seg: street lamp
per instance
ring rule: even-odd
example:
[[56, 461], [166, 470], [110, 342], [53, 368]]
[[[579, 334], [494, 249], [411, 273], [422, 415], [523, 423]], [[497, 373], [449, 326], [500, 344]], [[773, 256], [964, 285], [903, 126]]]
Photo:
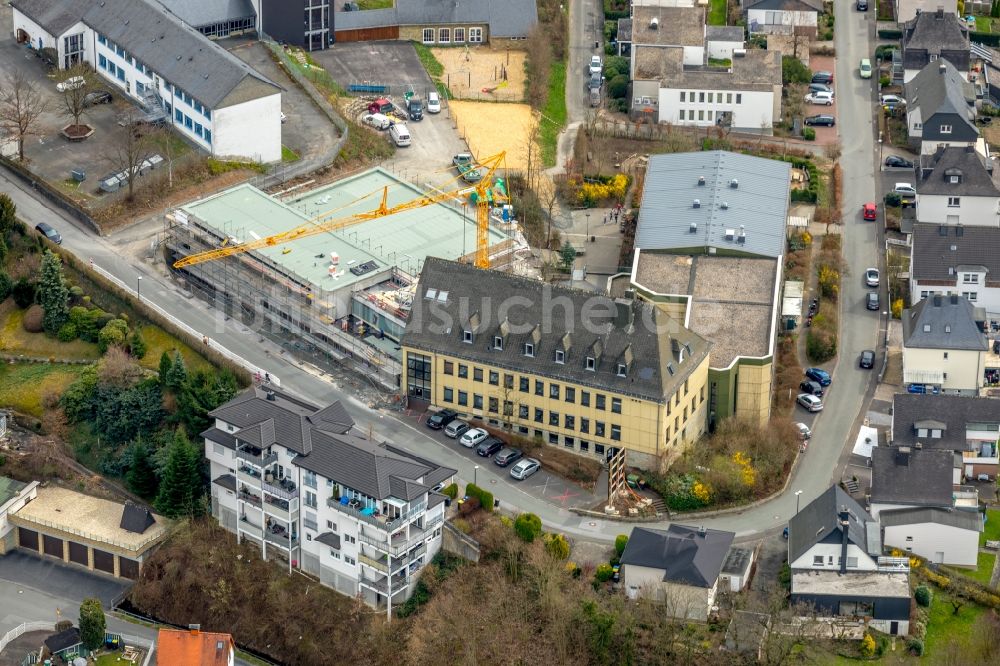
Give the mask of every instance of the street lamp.
[[588, 211], [585, 215], [586, 219], [586, 235], [585, 242], [587, 242], [588, 241], [590, 236], [589, 231], [589, 222], [590, 214]]
[[474, 469], [474, 485], [478, 486], [477, 477], [478, 479], [478, 472], [479, 466], [475, 464]]
[[800, 501], [800, 497], [803, 492], [802, 490], [798, 490], [793, 493], [796, 497], [796, 516], [799, 511]]
[[878, 141], [879, 149], [879, 161], [880, 169], [882, 168], [883, 162], [882, 156], [883, 154], [883, 134], [880, 129]]
[[140, 287], [141, 285], [142, 276], [140, 274], [137, 278], [136, 288], [137, 300], [141, 301]]

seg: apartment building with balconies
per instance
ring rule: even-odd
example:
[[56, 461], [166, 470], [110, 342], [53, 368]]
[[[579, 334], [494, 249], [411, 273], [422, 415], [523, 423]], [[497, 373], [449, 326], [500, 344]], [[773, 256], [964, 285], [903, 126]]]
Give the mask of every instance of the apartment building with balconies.
[[279, 560], [319, 578], [321, 582], [348, 596], [361, 596], [368, 604], [391, 608], [409, 597], [421, 568], [440, 550], [445, 497], [434, 490], [449, 481], [456, 471], [410, 455], [403, 450], [363, 436], [339, 401], [321, 408], [280, 391], [254, 387], [211, 413], [216, 425], [202, 433], [212, 478], [212, 515], [241, 541], [248, 540], [260, 548], [262, 557]]

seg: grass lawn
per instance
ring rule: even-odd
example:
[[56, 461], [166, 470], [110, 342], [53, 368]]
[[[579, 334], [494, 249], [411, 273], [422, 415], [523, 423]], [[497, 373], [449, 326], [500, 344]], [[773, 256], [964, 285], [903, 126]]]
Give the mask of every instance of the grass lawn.
[[282, 162], [294, 162], [300, 160], [300, 155], [290, 148], [286, 146], [282, 145]]
[[982, 32], [987, 33], [992, 32], [991, 27], [991, 18], [987, 16], [975, 16], [975, 30], [978, 32]]
[[392, 8], [394, 4], [394, 0], [356, 0], [358, 5], [359, 10], [366, 10], [379, 9]]
[[0, 350], [7, 354], [22, 354], [33, 357], [75, 360], [95, 360], [101, 356], [96, 344], [77, 340], [67, 343], [49, 337], [42, 333], [30, 333], [24, 330], [22, 323], [24, 312], [9, 299], [0, 306]]
[[986, 540], [1000, 540], [1000, 509], [991, 509], [986, 511], [986, 522], [984, 526], [984, 531], [980, 537], [979, 546], [984, 548]]
[[709, 13], [707, 25], [722, 26], [727, 25], [727, 0], [711, 0]]
[[925, 639], [925, 656], [935, 657], [935, 650], [942, 650], [951, 638], [956, 638], [960, 641], [966, 641], [971, 632], [972, 626], [978, 617], [985, 611], [983, 607], [966, 602], [955, 615], [949, 596], [933, 587], [934, 595], [930, 610], [930, 616]]
[[424, 44], [414, 43], [414, 47], [419, 60], [432, 79], [438, 79], [444, 75], [444, 66], [436, 58], [430, 50], [430, 48]]
[[129, 662], [122, 658], [120, 652], [114, 652], [116, 653], [104, 654], [98, 657], [95, 662], [96, 666], [124, 666], [131, 663], [140, 663], [138, 662]]
[[61, 395], [64, 391], [85, 369], [87, 365], [71, 365], [35, 363], [0, 364], [0, 406], [6, 406], [18, 411], [40, 418], [43, 412], [42, 398], [47, 394]]
[[552, 64], [549, 75], [547, 102], [541, 112], [542, 116], [539, 126], [539, 141], [543, 166], [548, 167], [556, 165], [558, 137], [567, 120], [566, 95], [566, 62], [557, 62]]
[[158, 370], [162, 352], [167, 351], [172, 356], [175, 349], [182, 354], [188, 371], [192, 372], [201, 369], [211, 371], [215, 368], [201, 355], [187, 345], [157, 326], [153, 325], [147, 325], [142, 327], [142, 336], [147, 346], [147, 353], [140, 362], [140, 366], [153, 370]]
[[996, 554], [990, 553], [979, 553], [976, 571], [966, 570], [961, 570], [964, 575], [985, 585], [989, 585], [996, 560]]

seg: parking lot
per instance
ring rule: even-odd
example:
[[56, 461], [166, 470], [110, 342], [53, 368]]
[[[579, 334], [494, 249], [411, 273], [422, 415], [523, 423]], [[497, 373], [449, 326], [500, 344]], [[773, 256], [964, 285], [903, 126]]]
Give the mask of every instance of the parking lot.
[[[835, 100], [843, 94], [847, 94], [849, 82], [835, 80], [833, 87], [836, 95], [833, 106], [817, 105], [806, 103], [803, 110], [805, 116], [809, 116], [821, 114], [826, 115], [832, 115], [839, 121], [838, 105]], [[815, 126], [816, 137], [815, 142], [822, 145], [836, 144], [838, 140], [838, 127]], [[831, 56], [811, 56], [809, 66], [813, 72], [825, 71], [830, 72], [835, 72], [835, 59]]]
[[[411, 90], [425, 99], [428, 92], [435, 90], [432, 82], [418, 58], [412, 44], [408, 42], [382, 41], [336, 44], [327, 50], [311, 54], [345, 90], [352, 83], [364, 82], [383, 83], [391, 86], [390, 95], [394, 101], [401, 102], [405, 92]], [[425, 114], [422, 121], [407, 121], [412, 139], [411, 146], [397, 149], [394, 156], [383, 165], [402, 177], [415, 183], [454, 187], [445, 183], [455, 175], [448, 169], [453, 155], [467, 150], [467, 146], [459, 137], [447, 106], [444, 102], [440, 114]], [[440, 165], [441, 172], [437, 172], [436, 165]]]

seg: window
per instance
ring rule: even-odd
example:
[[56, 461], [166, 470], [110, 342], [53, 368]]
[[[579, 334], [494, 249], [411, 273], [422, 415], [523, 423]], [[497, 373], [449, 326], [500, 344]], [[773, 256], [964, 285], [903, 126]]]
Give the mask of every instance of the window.
[[434, 43], [434, 32], [435, 32], [433, 28], [427, 28], [422, 30], [422, 42], [425, 44], [429, 44]]
[[590, 407], [590, 393], [586, 391], [581, 391], [581, 395], [580, 402], [581, 406]]
[[454, 397], [453, 393], [453, 389], [449, 387], [445, 387], [443, 390], [443, 401], [447, 403], [453, 402]]
[[479, 394], [474, 394], [473, 399], [473, 408], [481, 410], [483, 407], [483, 396]]
[[[307, 490], [305, 494], [304, 504], [312, 508], [317, 508], [317, 496], [315, 492]], [[312, 529], [317, 529], [314, 518], [311, 522], [311, 526], [308, 522], [306, 526]]]
[[489, 384], [495, 386], [499, 386], [499, 372], [490, 370], [489, 375]]
[[552, 445], [558, 444], [558, 435], [555, 433], [549, 433], [548, 438], [549, 444], [554, 444]]
[[566, 387], [564, 393], [564, 398], [566, 402], [571, 403], [575, 403], [575, 388], [571, 387]]
[[595, 428], [594, 435], [600, 437], [605, 437], [605, 423], [598, 421], [595, 424]]
[[914, 131], [918, 131], [922, 130], [922, 123], [916, 122], [914, 122], [913, 127]]
[[185, 115], [184, 118], [184, 122], [185, 126], [188, 130], [192, 130], [193, 128], [193, 122], [191, 118]]
[[525, 343], [524, 348], [524, 355], [528, 357], [534, 357], [534, 345], [531, 343]]
[[951, 175], [950, 177], [949, 175], [949, 180], [950, 184], [959, 184], [960, 182], [960, 176], [956, 175]]
[[474, 43], [481, 43], [483, 40], [483, 33], [482, 28], [474, 27], [469, 28], [469, 42]]
[[534, 408], [534, 421], [540, 423], [544, 422], [544, 411], [539, 408]]
[[179, 123], [183, 123], [183, 114], [180, 110], [176, 109], [175, 108], [174, 113], [175, 121]]
[[550, 411], [549, 414], [549, 425], [559, 427], [559, 413]]
[[544, 384], [542, 381], [536, 380], [534, 390], [535, 395], [540, 396], [544, 396]]
[[513, 389], [513, 385], [514, 377], [512, 374], [506, 374], [505, 372], [504, 379], [504, 387], [507, 389]]
[[727, 93], [726, 102], [728, 104], [732, 104], [733, 98], [733, 94], [731, 93]]
[[705, 93], [703, 92], [699, 92], [698, 94], [699, 98], [698, 100], [700, 104], [705, 102]]
[[447, 44], [451, 42], [451, 33], [450, 28], [439, 28], [438, 31], [438, 42], [443, 44]]
[[563, 364], [565, 360], [565, 352], [562, 350], [555, 350], [555, 362], [559, 364]]
[[470, 344], [473, 342], [473, 336], [472, 331], [468, 330], [463, 330], [463, 342]]
[[682, 108], [679, 112], [679, 120], [685, 120], [685, 110], [683, 109]]
[[116, 75], [117, 73], [117, 78], [122, 81], [125, 81], [125, 72], [124, 68], [119, 67], [117, 70]]
[[458, 396], [458, 404], [464, 406], [468, 405], [468, 395], [466, 391], [459, 391]]
[[503, 340], [502, 336], [494, 336], [493, 347], [496, 350], [503, 350]]
[[575, 417], [572, 415], [566, 414], [568, 415], [564, 415], [564, 428], [571, 430], [575, 429]]
[[[326, 522], [327, 528], [334, 532], [338, 531], [336, 526], [331, 520], [327, 520]], [[332, 480], [328, 480], [328, 483], [332, 484]]]
[[821, 555], [815, 555], [813, 559], [813, 566], [823, 566], [824, 562], [824, 557]]
[[964, 297], [971, 302], [977, 301], [977, 292], [962, 292], [963, 297]]
[[353, 558], [345, 554], [343, 557], [344, 562], [349, 565], [355, 566], [357, 565], [357, 561]]
[[205, 129], [204, 132], [204, 138], [207, 143], [210, 144], [212, 143], [212, 139], [211, 132], [209, 129]]
[[106, 37], [102, 35], [98, 35], [98, 42], [103, 45], [107, 45], [107, 39]]
[[603, 444], [601, 444], [595, 443], [594, 450], [595, 454], [600, 455], [598, 456], [603, 456], [605, 452], [605, 448]]
[[560, 386], [554, 383], [550, 385], [550, 398], [559, 399], [560, 395]]
[[450, 376], [454, 374], [454, 363], [451, 361], [444, 361], [443, 368], [443, 373]]
[[341, 554], [337, 551], [333, 549], [330, 549], [330, 555], [335, 559], [341, 559]]
[[627, 368], [626, 364], [619, 363], [617, 366], [617, 376], [621, 377], [625, 377], [627, 373]]
[[465, 28], [455, 28], [454, 30], [453, 39], [454, 43], [461, 43], [465, 42]]
[[468, 366], [459, 363], [458, 368], [458, 378], [468, 378]]
[[622, 410], [622, 403], [620, 398], [612, 398], [611, 403], [611, 412], [620, 414]]
[[[682, 103], [686, 102], [686, 92], [681, 90], [680, 95], [680, 102]], [[683, 120], [683, 115], [681, 117]], [[683, 114], [683, 111], [680, 112]]]
[[497, 413], [499, 409], [499, 405], [498, 398], [494, 397], [490, 397], [488, 403], [488, 411], [492, 413]]
[[704, 120], [704, 110], [699, 110], [698, 113], [698, 120], [700, 121]]
[[943, 124], [939, 126], [939, 130], [941, 134], [948, 134], [952, 133], [952, 126]]
[[580, 423], [580, 433], [589, 433], [590, 420], [586, 418], [581, 418]]
[[596, 409], [601, 410], [606, 410], [606, 396], [602, 394], [596, 394]]
[[714, 112], [713, 110], [709, 110], [707, 113], [707, 120], [712, 121], [714, 116]]
[[963, 284], [979, 284], [979, 275], [974, 273], [967, 273], [963, 275]]
[[585, 368], [590, 371], [595, 371], [596, 367], [596, 359], [588, 356], [586, 359], [586, 363]]
[[610, 437], [612, 440], [619, 441], [621, 440], [621, 429], [620, 425], [616, 425], [612, 424], [611, 429]]
[[525, 393], [529, 392], [529, 385], [530, 381], [527, 377], [521, 376], [519, 379], [519, 391]]
[[99, 55], [98, 59], [99, 67], [103, 69], [107, 69], [107, 60], [105, 56], [103, 55]]
[[519, 405], [519, 412], [518, 416], [522, 419], [527, 419], [529, 416], [529, 410], [528, 406], [524, 405]]
[[580, 440], [579, 450], [584, 453], [589, 452], [589, 444], [588, 442], [584, 440]]
[[948, 352], [943, 352], [943, 358], [944, 360], [948, 360]]
[[564, 437], [564, 447], [569, 448], [575, 448], [575, 443], [574, 438], [570, 437]]
[[742, 94], [737, 93], [736, 96], [736, 104], [741, 104], [742, 102]]
[[203, 132], [203, 128], [201, 124], [195, 121], [194, 126], [194, 130], [196, 135], [200, 137], [202, 136]]
[[948, 197], [948, 207], [960, 207], [960, 197]]

